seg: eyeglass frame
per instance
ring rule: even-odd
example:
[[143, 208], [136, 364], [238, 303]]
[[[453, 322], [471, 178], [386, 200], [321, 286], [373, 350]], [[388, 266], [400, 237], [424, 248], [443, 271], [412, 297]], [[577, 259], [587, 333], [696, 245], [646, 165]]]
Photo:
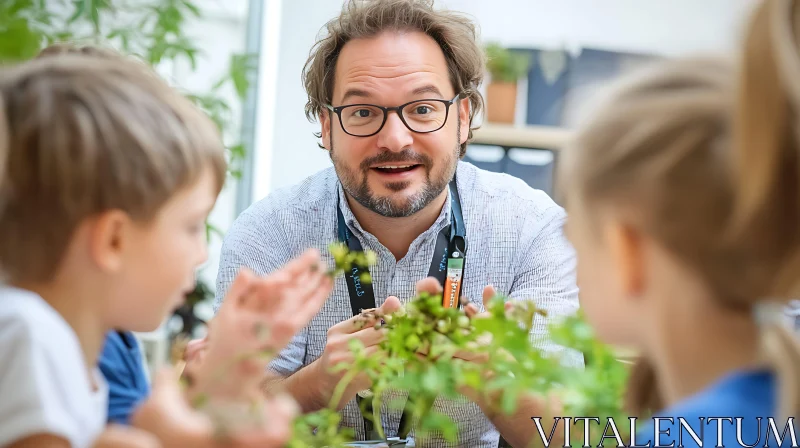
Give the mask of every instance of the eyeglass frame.
[[[395, 107], [385, 107], [377, 105], [364, 103], [350, 104], [338, 106], [335, 107], [328, 104], [324, 104], [327, 109], [337, 114], [338, 120], [343, 131], [347, 134], [356, 137], [370, 137], [379, 133], [385, 125], [390, 111], [395, 111], [406, 128], [415, 133], [425, 134], [435, 132], [442, 129], [446, 124], [449, 117], [449, 109], [457, 100], [461, 98], [462, 93], [458, 93], [452, 100], [445, 100], [437, 98], [421, 99], [411, 101]], [[416, 131], [410, 127], [403, 116], [402, 109], [412, 104], [426, 101], [435, 101], [445, 103], [445, 118], [441, 126], [436, 129], [428, 131]], [[383, 111], [383, 121], [376, 131], [371, 134], [365, 135], [358, 135], [350, 133], [345, 128], [342, 121], [341, 112], [343, 109], [355, 106], [367, 106], [376, 108]]]

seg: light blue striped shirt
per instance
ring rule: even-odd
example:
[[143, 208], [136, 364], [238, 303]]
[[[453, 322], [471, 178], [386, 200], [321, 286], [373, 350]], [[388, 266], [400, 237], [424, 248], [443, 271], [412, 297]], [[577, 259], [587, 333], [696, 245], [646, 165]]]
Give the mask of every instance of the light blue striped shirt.
[[[554, 317], [573, 314], [579, 307], [575, 273], [575, 253], [562, 234], [565, 211], [544, 193], [511, 176], [482, 170], [462, 160], [457, 168], [457, 180], [467, 234], [467, 254], [464, 274], [463, 293], [483, 310], [481, 299], [483, 287], [492, 283], [499, 293], [520, 300], [532, 300]], [[250, 207], [237, 218], [224, 240], [217, 286], [216, 308], [241, 267], [247, 267], [260, 275], [272, 272], [311, 247], [319, 249], [330, 267], [334, 263], [327, 253], [328, 244], [337, 240], [337, 205], [341, 207], [347, 224], [364, 248], [376, 252], [379, 262], [371, 270], [377, 307], [391, 294], [405, 300], [413, 296], [416, 282], [427, 276], [438, 232], [450, 223], [450, 196], [433, 226], [413, 241], [406, 256], [399, 261], [372, 235], [363, 230], [352, 214], [333, 168], [328, 168], [306, 179], [298, 185], [276, 191]], [[309, 325], [294, 337], [291, 343], [271, 364], [270, 369], [287, 377], [320, 357], [325, 347], [327, 329], [352, 316], [346, 281], [340, 277], [336, 282], [332, 295]], [[497, 447], [499, 434], [475, 403], [439, 399], [434, 405], [436, 410], [450, 416], [459, 426], [459, 447]], [[531, 336], [533, 342], [546, 351], [562, 356], [565, 364], [583, 366], [583, 359], [580, 354], [555, 345], [548, 339], [545, 319], [537, 316]], [[363, 419], [353, 399], [342, 412], [344, 425], [355, 429], [360, 438], [364, 437]], [[386, 435], [391, 437], [397, 434], [400, 413], [384, 408], [382, 419]], [[434, 439], [431, 446], [450, 446], [442, 439]]]

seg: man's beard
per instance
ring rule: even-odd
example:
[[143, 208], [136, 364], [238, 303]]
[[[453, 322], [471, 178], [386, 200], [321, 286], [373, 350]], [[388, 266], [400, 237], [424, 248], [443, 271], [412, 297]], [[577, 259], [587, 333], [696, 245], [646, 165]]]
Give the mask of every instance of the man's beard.
[[[330, 135], [330, 142], [331, 146], [329, 154], [344, 190], [359, 203], [366, 208], [382, 216], [393, 218], [412, 216], [427, 206], [442, 193], [454, 176], [457, 165], [460, 148], [460, 129], [456, 128], [458, 136], [454, 150], [447, 159], [438, 163], [444, 167], [443, 172], [435, 178], [431, 179], [431, 174], [434, 164], [430, 157], [415, 152], [411, 149], [407, 148], [399, 152], [385, 151], [360, 163], [359, 168], [361, 175], [360, 180], [357, 172], [336, 159], [332, 135]], [[404, 200], [395, 201], [388, 197], [380, 197], [373, 194], [368, 185], [368, 175], [371, 168], [375, 163], [410, 162], [422, 165], [425, 172], [425, 182], [420, 190]], [[384, 184], [388, 189], [395, 192], [402, 191], [410, 185], [409, 180]]]

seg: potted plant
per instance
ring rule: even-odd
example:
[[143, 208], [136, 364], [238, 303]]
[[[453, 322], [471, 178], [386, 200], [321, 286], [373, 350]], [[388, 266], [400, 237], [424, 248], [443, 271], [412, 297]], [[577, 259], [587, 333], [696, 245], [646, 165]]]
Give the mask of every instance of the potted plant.
[[491, 81], [487, 87], [487, 121], [495, 123], [504, 123], [513, 124], [515, 115], [517, 91], [517, 81], [526, 75], [531, 63], [529, 55], [513, 52], [495, 43], [490, 43], [485, 48], [487, 59], [487, 69], [491, 77]]

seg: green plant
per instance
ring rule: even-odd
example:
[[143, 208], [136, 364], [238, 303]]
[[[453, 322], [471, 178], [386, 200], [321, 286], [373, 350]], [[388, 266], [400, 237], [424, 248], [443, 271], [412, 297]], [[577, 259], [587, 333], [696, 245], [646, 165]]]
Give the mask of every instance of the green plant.
[[[336, 367], [345, 373], [330, 402], [338, 403], [346, 386], [357, 374], [366, 373], [372, 381], [371, 395], [372, 409], [381, 409], [386, 390], [395, 389], [408, 391], [407, 403], [388, 402], [389, 406], [404, 407], [412, 422], [422, 422], [416, 429], [417, 440], [440, 434], [450, 441], [456, 441], [458, 426], [446, 416], [436, 412], [432, 406], [436, 397], [464, 400], [460, 392], [469, 387], [508, 416], [515, 411], [521, 395], [556, 396], [564, 406], [561, 416], [582, 416], [624, 418], [622, 395], [627, 378], [627, 367], [615, 359], [613, 351], [597, 340], [581, 314], [553, 323], [550, 332], [555, 341], [567, 347], [590, 355], [592, 362], [584, 368], [567, 367], [555, 356], [546, 356], [530, 342], [530, 331], [535, 319], [546, 314], [529, 301], [518, 302], [507, 310], [504, 297], [497, 297], [490, 302], [488, 317], [470, 320], [461, 309], [443, 308], [441, 296], [421, 293], [393, 315], [375, 316], [375, 310], [366, 310], [360, 315], [363, 323], [387, 330], [387, 337], [381, 344], [382, 356], [367, 356], [362, 345], [355, 341], [350, 345], [356, 359], [350, 364]], [[313, 437], [309, 437], [310, 426], [297, 426], [292, 447], [332, 447], [345, 445], [344, 435], [336, 430], [339, 420], [333, 417], [333, 406], [318, 413], [304, 416], [302, 421], [315, 423], [317, 430]], [[483, 358], [484, 364], [468, 362], [456, 357], [457, 352]], [[379, 413], [366, 414], [383, 438]], [[577, 429], [572, 432], [573, 442], [582, 444], [583, 432]], [[593, 442], [600, 442], [601, 431], [594, 431]]]
[[503, 47], [496, 43], [490, 43], [485, 46], [485, 51], [487, 58], [487, 68], [491, 76], [493, 82], [515, 82], [520, 78], [525, 76], [530, 68], [531, 60], [530, 56], [526, 54], [513, 52]]

